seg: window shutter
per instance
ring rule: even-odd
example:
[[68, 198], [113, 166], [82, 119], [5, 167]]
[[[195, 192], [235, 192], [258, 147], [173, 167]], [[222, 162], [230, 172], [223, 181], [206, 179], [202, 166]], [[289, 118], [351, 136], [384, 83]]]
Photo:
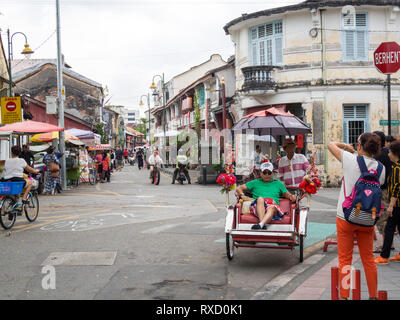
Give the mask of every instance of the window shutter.
[[356, 27], [362, 27], [366, 28], [367, 26], [367, 14], [363, 13], [359, 13], [361, 14], [356, 14]]
[[270, 24], [266, 25], [266, 36], [272, 36], [273, 34], [273, 24]]
[[273, 65], [273, 57], [272, 44], [272, 40], [270, 39], [268, 40], [267, 41], [267, 65]]
[[259, 42], [260, 52], [260, 60], [259, 64], [261, 65], [265, 65], [265, 47], [264, 45], [265, 41], [261, 41]]
[[354, 31], [345, 31], [345, 54], [346, 60], [353, 60], [355, 56], [354, 39], [354, 35], [355, 35]]
[[275, 41], [275, 63], [278, 64], [282, 64], [283, 62], [283, 44], [282, 46], [283, 39], [281, 38], [276, 38]]
[[253, 65], [258, 65], [257, 56], [258, 56], [257, 51], [257, 44], [256, 42], [252, 44], [252, 55]]
[[251, 31], [251, 39], [253, 40], [257, 39], [257, 29], [253, 28]]
[[353, 119], [357, 116], [355, 116], [354, 107], [352, 106], [344, 106], [344, 119]]
[[265, 36], [265, 25], [261, 26], [259, 26], [258, 29], [258, 38], [264, 38]]
[[348, 139], [348, 120], [343, 120], [343, 143], [349, 144]]

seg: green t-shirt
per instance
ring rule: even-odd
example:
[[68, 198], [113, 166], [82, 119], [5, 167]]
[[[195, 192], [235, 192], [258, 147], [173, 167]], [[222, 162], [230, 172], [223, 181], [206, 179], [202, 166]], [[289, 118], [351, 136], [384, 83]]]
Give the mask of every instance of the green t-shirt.
[[267, 183], [261, 179], [257, 179], [246, 183], [246, 187], [252, 192], [254, 200], [260, 197], [265, 198], [271, 198], [275, 201], [278, 206], [279, 204], [279, 199], [283, 193], [288, 192], [283, 182], [277, 179], [273, 179]]

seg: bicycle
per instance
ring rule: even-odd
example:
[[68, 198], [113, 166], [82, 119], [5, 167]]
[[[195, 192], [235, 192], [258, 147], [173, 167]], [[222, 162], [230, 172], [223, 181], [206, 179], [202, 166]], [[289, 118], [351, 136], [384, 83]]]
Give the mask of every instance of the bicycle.
[[0, 182], [0, 193], [3, 197], [0, 203], [0, 223], [3, 228], [7, 230], [13, 227], [16, 221], [16, 217], [23, 214], [24, 211], [26, 217], [29, 222], [34, 222], [37, 218], [39, 213], [39, 209], [38, 188], [39, 184], [38, 179], [40, 179], [40, 173], [34, 179], [33, 185], [31, 190], [28, 194], [27, 199], [27, 203], [22, 203], [22, 209], [20, 210], [17, 209], [18, 201], [18, 197], [22, 192], [24, 182]]

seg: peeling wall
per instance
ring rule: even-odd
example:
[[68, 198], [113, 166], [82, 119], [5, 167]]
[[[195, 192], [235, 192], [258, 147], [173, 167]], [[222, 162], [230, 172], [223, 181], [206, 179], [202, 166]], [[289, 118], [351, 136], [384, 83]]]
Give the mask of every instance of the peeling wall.
[[[98, 122], [102, 98], [103, 97], [102, 88], [93, 86], [63, 73], [63, 84], [65, 87], [66, 95], [66, 99], [64, 102], [64, 108], [71, 114], [91, 123]], [[13, 92], [20, 94], [28, 94], [33, 98], [45, 102], [46, 100], [46, 96], [57, 96], [57, 71], [55, 66], [51, 64], [45, 64], [40, 71], [28, 77], [17, 82]]]

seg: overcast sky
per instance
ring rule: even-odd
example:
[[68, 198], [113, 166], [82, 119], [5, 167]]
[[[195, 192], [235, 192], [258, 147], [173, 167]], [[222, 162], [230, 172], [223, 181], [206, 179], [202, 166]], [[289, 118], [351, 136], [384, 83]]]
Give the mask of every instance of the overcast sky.
[[[148, 93], [153, 76], [164, 72], [166, 81], [196, 65], [208, 60], [212, 53], [219, 53], [226, 60], [234, 53], [233, 44], [223, 29], [224, 25], [244, 13], [250, 13], [274, 7], [290, 5], [301, 2], [293, 0], [202, 0], [60, 0], [61, 8], [61, 45], [65, 60], [75, 71], [109, 88], [111, 97], [110, 104], [137, 107], [141, 96]], [[3, 42], [7, 55], [7, 28], [12, 33], [20, 31], [26, 34], [30, 46], [35, 52], [32, 58], [38, 59], [57, 58], [56, 25], [56, 0], [0, 0], [0, 25]], [[21, 34], [13, 38], [14, 59], [24, 58], [18, 53], [23, 50], [24, 38]]]

